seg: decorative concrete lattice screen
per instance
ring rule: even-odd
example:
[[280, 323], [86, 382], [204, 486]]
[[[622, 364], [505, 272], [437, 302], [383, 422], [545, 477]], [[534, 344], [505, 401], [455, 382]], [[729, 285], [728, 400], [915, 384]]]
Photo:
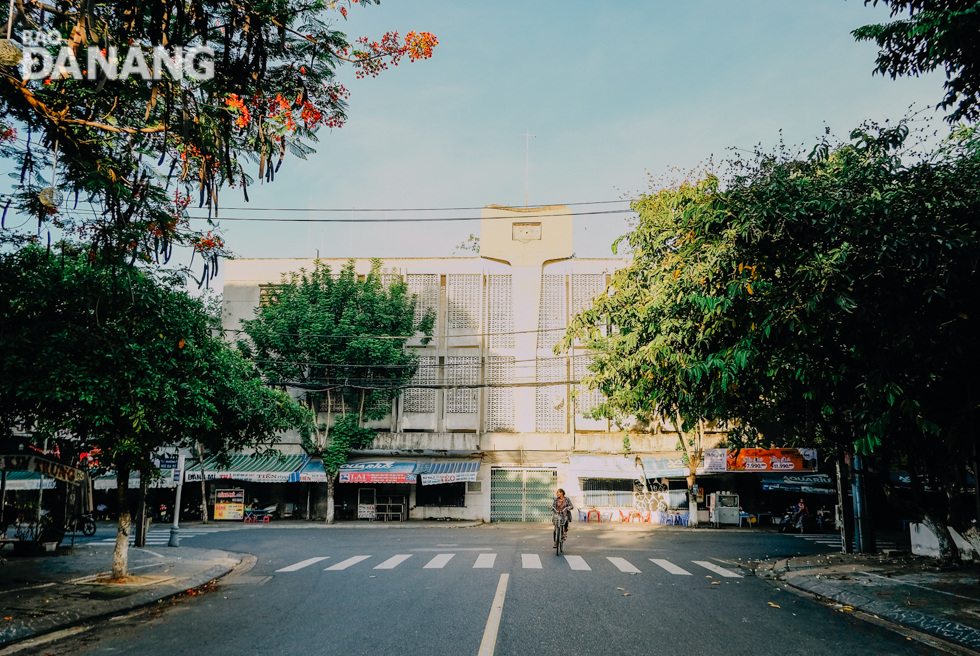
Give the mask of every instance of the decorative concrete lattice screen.
[[[605, 397], [600, 391], [591, 391], [583, 385], [576, 385], [576, 409], [578, 414], [585, 415], [605, 401]], [[580, 380], [585, 376], [589, 375], [588, 367], [594, 359], [590, 356], [584, 356], [578, 355], [572, 359], [573, 367], [573, 380]]]
[[564, 275], [543, 275], [541, 292], [537, 344], [538, 348], [551, 348], [560, 341], [567, 325], [566, 316], [566, 291]]
[[[480, 358], [468, 356], [457, 357], [451, 356], [447, 358], [445, 378], [448, 385], [472, 385], [479, 384], [480, 378]], [[467, 389], [446, 389], [446, 396], [447, 413], [457, 414], [478, 413], [478, 406], [479, 390], [475, 388]]]
[[479, 329], [482, 305], [482, 297], [483, 287], [481, 274], [449, 274], [447, 282], [447, 301], [448, 328], [453, 329]]
[[571, 307], [570, 316], [573, 317], [592, 306], [593, 300], [604, 292], [605, 288], [605, 274], [573, 274], [571, 277]]
[[[536, 387], [536, 432], [566, 432], [566, 385], [561, 385]], [[538, 383], [564, 381], [566, 378], [567, 358], [554, 357], [538, 359], [536, 363], [536, 379]]]
[[386, 289], [390, 287], [393, 283], [402, 281], [402, 276], [397, 273], [382, 273], [380, 277], [381, 279], [382, 287]]
[[417, 302], [415, 308], [415, 321], [419, 323], [427, 310], [431, 309], [436, 314], [438, 310], [440, 287], [438, 274], [407, 274], [407, 280], [408, 290], [410, 295], [417, 295]]
[[[436, 389], [407, 388], [404, 393], [404, 413], [435, 413]], [[418, 369], [409, 384], [435, 384], [437, 379], [438, 363], [437, 357], [431, 356], [423, 356], [419, 358]]]
[[[486, 432], [501, 431], [513, 431], [515, 426], [514, 417], [514, 399], [513, 388], [487, 387]], [[486, 365], [486, 382], [492, 384], [509, 384], [514, 382], [515, 363], [513, 357], [496, 357], [492, 356], [487, 358]]]
[[488, 345], [492, 348], [513, 348], [515, 343], [513, 331], [512, 279], [511, 275], [488, 275], [488, 282]]

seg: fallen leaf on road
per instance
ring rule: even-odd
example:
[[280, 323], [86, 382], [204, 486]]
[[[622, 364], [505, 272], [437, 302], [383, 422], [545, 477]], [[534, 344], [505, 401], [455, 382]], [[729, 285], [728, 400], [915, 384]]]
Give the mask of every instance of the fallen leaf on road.
[[772, 602], [768, 602], [768, 604], [772, 607], [776, 608], [780, 608], [780, 606], [775, 604]]
[[850, 606], [845, 606], [844, 605], [843, 610], [848, 611], [853, 611], [853, 608]]
[[627, 592], [622, 595], [624, 596], [630, 596], [630, 593]]
[[720, 585], [720, 582], [713, 582], [710, 584], [715, 585]]
[[617, 590], [625, 590], [625, 588], [619, 587], [617, 587]]
[[706, 575], [706, 578], [713, 578], [712, 576], [708, 575]]

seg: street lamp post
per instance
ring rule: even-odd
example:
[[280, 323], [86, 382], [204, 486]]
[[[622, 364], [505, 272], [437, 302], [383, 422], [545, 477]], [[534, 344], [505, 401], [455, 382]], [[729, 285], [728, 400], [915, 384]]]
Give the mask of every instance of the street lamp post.
[[179, 547], [179, 517], [181, 505], [181, 496], [185, 457], [184, 455], [179, 455], [177, 467], [175, 474], [177, 481], [176, 495], [173, 516], [173, 520], [168, 547]]

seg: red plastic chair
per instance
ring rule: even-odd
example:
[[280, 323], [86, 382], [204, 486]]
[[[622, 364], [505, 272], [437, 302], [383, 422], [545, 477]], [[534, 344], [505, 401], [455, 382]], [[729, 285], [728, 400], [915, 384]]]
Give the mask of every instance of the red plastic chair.
[[601, 523], [601, 515], [598, 510], [592, 509], [587, 512], [586, 519], [587, 523], [591, 521], [591, 517], [592, 517], [594, 513], [597, 522]]
[[619, 515], [622, 523], [629, 523], [630, 519], [630, 515], [628, 511], [625, 514], [623, 510], [618, 510]]

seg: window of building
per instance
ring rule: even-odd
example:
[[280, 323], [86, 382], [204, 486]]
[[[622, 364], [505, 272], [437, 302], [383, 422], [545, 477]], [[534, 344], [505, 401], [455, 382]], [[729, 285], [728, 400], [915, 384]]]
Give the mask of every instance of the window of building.
[[617, 507], [633, 507], [633, 492], [634, 488], [633, 481], [629, 480], [599, 479], [583, 479], [583, 488], [586, 506]]
[[416, 501], [416, 506], [465, 507], [465, 495], [466, 483], [446, 483], [444, 484], [430, 485], [424, 486], [420, 484], [417, 486]]

